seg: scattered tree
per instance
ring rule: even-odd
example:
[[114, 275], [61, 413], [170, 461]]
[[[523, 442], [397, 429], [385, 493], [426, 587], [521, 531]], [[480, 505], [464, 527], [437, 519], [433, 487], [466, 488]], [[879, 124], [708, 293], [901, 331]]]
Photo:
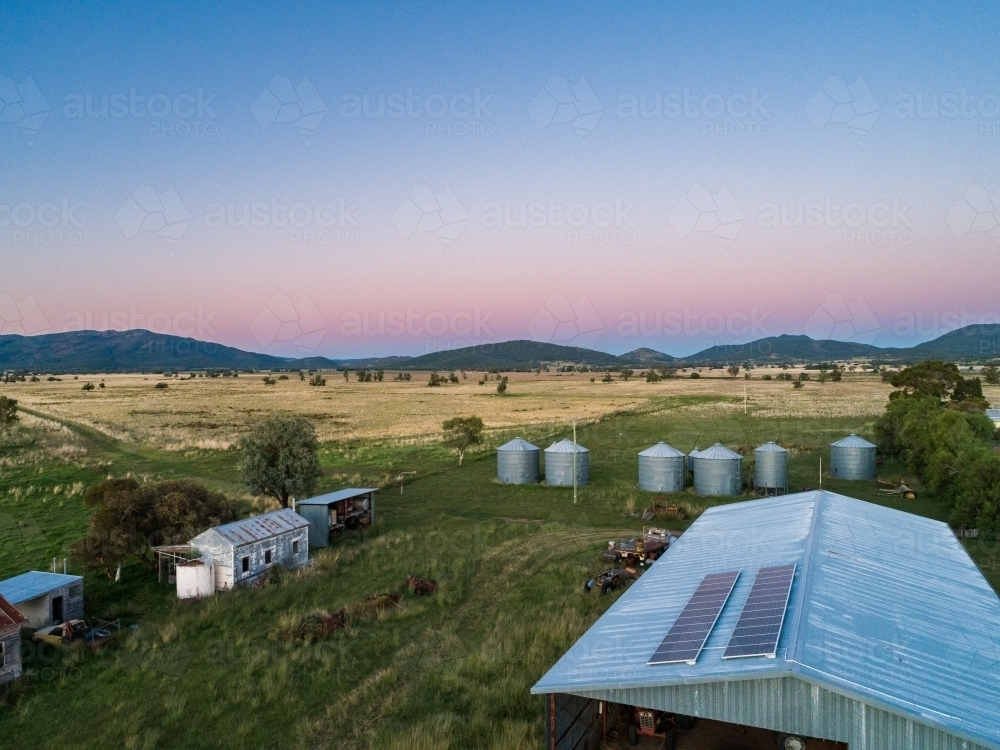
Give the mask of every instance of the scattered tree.
[[308, 385], [316, 387], [324, 386], [327, 384], [327, 380], [318, 373], [308, 381]]
[[992, 362], [983, 367], [982, 372], [982, 376], [985, 382], [990, 385], [1000, 385], [1000, 368], [998, 368], [997, 363]]
[[269, 376], [265, 376], [263, 379], [263, 383], [266, 385], [270, 386], [271, 385], [275, 385], [277, 381], [273, 378]]
[[169, 388], [169, 385], [165, 382], [158, 382], [154, 385], [154, 389], [159, 389], [161, 390]]
[[606, 372], [601, 382], [608, 383], [614, 382], [610, 372]]
[[630, 368], [622, 368], [620, 371], [620, 376], [623, 381], [627, 381], [634, 375], [634, 371]]
[[445, 378], [441, 377], [437, 372], [432, 372], [429, 377], [428, 386], [431, 387], [439, 387], [445, 382]]
[[727, 373], [733, 378], [737, 377], [740, 371], [740, 367], [734, 364], [735, 365], [730, 365], [727, 369]]
[[102, 569], [110, 578], [117, 578], [122, 564], [135, 559], [153, 570], [155, 563], [152, 547], [158, 545], [183, 543], [210, 527], [236, 520], [240, 505], [220, 493], [211, 491], [192, 481], [171, 481], [141, 486], [135, 479], [108, 479], [88, 489], [84, 497], [85, 504], [92, 508], [87, 536], [75, 543], [70, 550], [73, 557], [89, 567]]
[[451, 371], [448, 377], [449, 382], [456, 384], [460, 382], [459, 378], [458, 377], [454, 371]]
[[459, 458], [459, 465], [461, 465], [468, 447], [482, 443], [482, 433], [484, 429], [483, 421], [476, 416], [456, 417], [445, 421], [442, 425], [445, 437], [445, 443], [457, 451]]
[[503, 376], [501, 380], [497, 386], [497, 391], [498, 395], [503, 396], [507, 390], [508, 378], [507, 376]]
[[291, 497], [307, 498], [314, 491], [317, 481], [322, 475], [317, 457], [318, 443], [315, 430], [307, 420], [301, 417], [279, 415], [270, 417], [257, 425], [239, 441], [238, 447], [242, 452], [240, 471], [243, 485], [253, 494], [273, 497], [287, 508]]
[[85, 382], [82, 387], [81, 389], [84, 391], [92, 391], [96, 388], [95, 387], [92, 382]]
[[655, 383], [660, 382], [663, 378], [655, 370], [651, 369], [646, 372], [645, 377], [647, 383]]
[[698, 379], [702, 376], [697, 372], [691, 372], [690, 377], [692, 379]]

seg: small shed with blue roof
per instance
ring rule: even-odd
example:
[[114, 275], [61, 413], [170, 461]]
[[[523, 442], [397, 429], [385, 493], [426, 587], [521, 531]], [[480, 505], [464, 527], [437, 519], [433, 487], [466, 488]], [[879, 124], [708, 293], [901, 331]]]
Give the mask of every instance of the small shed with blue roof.
[[0, 595], [5, 599], [27, 618], [27, 626], [34, 629], [42, 628], [69, 620], [82, 618], [84, 614], [84, 601], [83, 580], [81, 576], [61, 574], [41, 571], [30, 571], [0, 582]]

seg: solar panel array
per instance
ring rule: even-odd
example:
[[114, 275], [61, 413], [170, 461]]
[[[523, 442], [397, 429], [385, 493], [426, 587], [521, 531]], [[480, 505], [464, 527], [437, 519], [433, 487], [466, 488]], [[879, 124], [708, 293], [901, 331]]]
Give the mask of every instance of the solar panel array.
[[790, 564], [760, 568], [757, 574], [725, 652], [723, 658], [734, 658], [760, 656], [774, 658], [788, 603], [796, 566]]
[[710, 574], [705, 576], [672, 627], [648, 662], [649, 665], [683, 662], [695, 664], [731, 593], [740, 574], [738, 570], [729, 572]]

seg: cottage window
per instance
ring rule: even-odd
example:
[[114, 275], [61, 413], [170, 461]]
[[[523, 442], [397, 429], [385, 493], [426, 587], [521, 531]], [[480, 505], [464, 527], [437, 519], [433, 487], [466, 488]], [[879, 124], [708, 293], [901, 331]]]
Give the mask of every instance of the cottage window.
[[294, 540], [292, 544], [292, 553], [294, 554], [298, 554], [299, 550], [299, 542], [298, 540]]
[[269, 550], [265, 550], [264, 559], [265, 565], [271, 564], [272, 560], [272, 550], [268, 549]]
[[242, 572], [245, 573], [249, 572], [250, 568], [250, 560], [249, 556], [244, 556], [242, 559]]

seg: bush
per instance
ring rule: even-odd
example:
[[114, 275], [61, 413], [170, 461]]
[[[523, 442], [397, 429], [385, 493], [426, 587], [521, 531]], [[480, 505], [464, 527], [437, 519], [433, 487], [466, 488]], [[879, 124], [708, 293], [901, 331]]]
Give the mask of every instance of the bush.
[[91, 391], [95, 389], [95, 386], [90, 382], [85, 382], [82, 387], [83, 392], [84, 391]]
[[318, 373], [308, 381], [308, 385], [317, 387], [321, 386], [325, 386], [327, 383], [326, 379]]
[[154, 389], [166, 389], [170, 386], [167, 383], [163, 382], [159, 382], [154, 385]]
[[693, 372], [689, 375], [691, 379], [698, 379], [702, 376], [697, 372]]

